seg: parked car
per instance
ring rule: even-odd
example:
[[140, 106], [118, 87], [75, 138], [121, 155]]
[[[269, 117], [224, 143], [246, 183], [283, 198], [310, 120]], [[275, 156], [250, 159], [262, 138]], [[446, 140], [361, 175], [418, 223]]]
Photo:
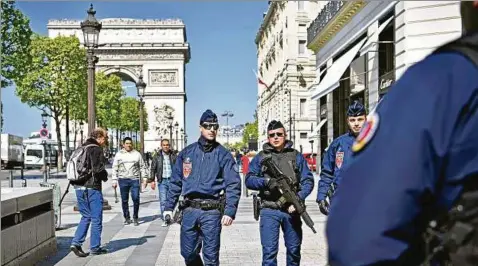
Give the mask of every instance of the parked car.
[[315, 172], [316, 170], [316, 160], [317, 154], [315, 153], [304, 153], [303, 155], [307, 162], [310, 170]]

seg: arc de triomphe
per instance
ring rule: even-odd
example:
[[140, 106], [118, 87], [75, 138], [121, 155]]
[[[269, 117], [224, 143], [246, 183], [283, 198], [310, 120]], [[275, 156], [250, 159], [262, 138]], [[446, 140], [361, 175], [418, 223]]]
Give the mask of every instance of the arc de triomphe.
[[[185, 114], [185, 104], [187, 100], [185, 86], [185, 66], [190, 60], [190, 49], [186, 36], [185, 24], [179, 19], [168, 19], [164, 20], [112, 18], [100, 20], [102, 27], [99, 38], [99, 42], [102, 46], [97, 49], [95, 54], [99, 59], [96, 70], [109, 74], [116, 74], [126, 81], [136, 82], [141, 74], [146, 85], [144, 101], [148, 117], [149, 130], [145, 132], [145, 153], [159, 147], [161, 139], [170, 137], [169, 123], [167, 117], [170, 113], [174, 118], [173, 123], [177, 123], [186, 133]], [[80, 20], [50, 20], [47, 26], [49, 37], [53, 38], [60, 35], [67, 36], [76, 35], [83, 44], [83, 34], [80, 27]], [[64, 144], [65, 126], [63, 121], [62, 128], [62, 140]], [[73, 146], [73, 137], [74, 133], [70, 133], [70, 146]], [[173, 127], [173, 140], [176, 140], [176, 133]], [[52, 132], [55, 132], [55, 124], [51, 123]], [[179, 142], [178, 149], [182, 149], [183, 145]], [[73, 128], [71, 123], [69, 129]]]

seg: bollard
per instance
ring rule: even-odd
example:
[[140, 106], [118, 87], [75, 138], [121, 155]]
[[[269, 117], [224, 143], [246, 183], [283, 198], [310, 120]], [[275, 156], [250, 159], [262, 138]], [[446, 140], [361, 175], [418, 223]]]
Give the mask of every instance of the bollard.
[[13, 179], [14, 179], [13, 171], [11, 169], [10, 173], [9, 182], [10, 187], [13, 187], [14, 185]]

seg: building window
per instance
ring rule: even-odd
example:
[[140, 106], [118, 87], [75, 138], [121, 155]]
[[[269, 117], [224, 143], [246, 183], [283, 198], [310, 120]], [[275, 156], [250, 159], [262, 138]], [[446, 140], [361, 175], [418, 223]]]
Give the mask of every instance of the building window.
[[302, 98], [300, 100], [300, 108], [299, 112], [300, 110], [300, 115], [301, 117], [305, 116], [306, 104], [306, 99]]
[[306, 25], [306, 24], [299, 24], [299, 32], [306, 32], [306, 28], [307, 30]]
[[303, 11], [305, 8], [305, 1], [298, 1], [298, 9], [299, 11]]
[[299, 55], [304, 55], [306, 50], [306, 41], [304, 40], [299, 40]]
[[367, 93], [366, 70], [366, 64], [365, 55], [359, 57], [352, 62], [350, 66], [350, 77], [349, 82], [350, 80], [349, 89], [349, 102], [351, 103], [357, 100], [365, 106], [367, 105], [365, 101], [365, 96]]
[[379, 43], [378, 47], [379, 53], [378, 59], [379, 63], [379, 97], [382, 97], [388, 90], [390, 86], [394, 83], [395, 79], [395, 60], [394, 29], [394, 21], [392, 21], [379, 36]]
[[305, 132], [306, 133], [302, 132], [300, 134], [300, 139], [307, 139], [307, 133]]

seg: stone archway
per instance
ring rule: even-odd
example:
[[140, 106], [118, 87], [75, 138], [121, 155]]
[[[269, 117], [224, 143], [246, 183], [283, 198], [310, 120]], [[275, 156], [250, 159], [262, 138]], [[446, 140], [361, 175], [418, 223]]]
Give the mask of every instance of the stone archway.
[[[119, 74], [125, 80], [136, 82], [141, 74], [147, 86], [144, 99], [148, 117], [149, 130], [145, 134], [145, 152], [152, 151], [159, 146], [160, 139], [169, 138], [169, 134], [165, 134], [165, 113], [157, 111], [168, 105], [173, 111], [174, 123], [178, 122], [180, 128], [186, 131], [185, 116], [185, 104], [187, 100], [185, 88], [185, 66], [190, 60], [190, 49], [187, 41], [184, 23], [178, 19], [156, 20], [145, 20], [116, 18], [114, 19], [104, 19], [100, 21], [103, 25], [99, 38], [101, 46], [94, 54], [99, 58], [97, 65], [97, 71], [101, 71], [107, 74]], [[55, 37], [59, 35], [74, 35], [78, 37], [81, 43], [84, 42], [79, 20], [50, 20], [47, 26], [49, 37]], [[180, 150], [182, 145], [177, 146]]]

